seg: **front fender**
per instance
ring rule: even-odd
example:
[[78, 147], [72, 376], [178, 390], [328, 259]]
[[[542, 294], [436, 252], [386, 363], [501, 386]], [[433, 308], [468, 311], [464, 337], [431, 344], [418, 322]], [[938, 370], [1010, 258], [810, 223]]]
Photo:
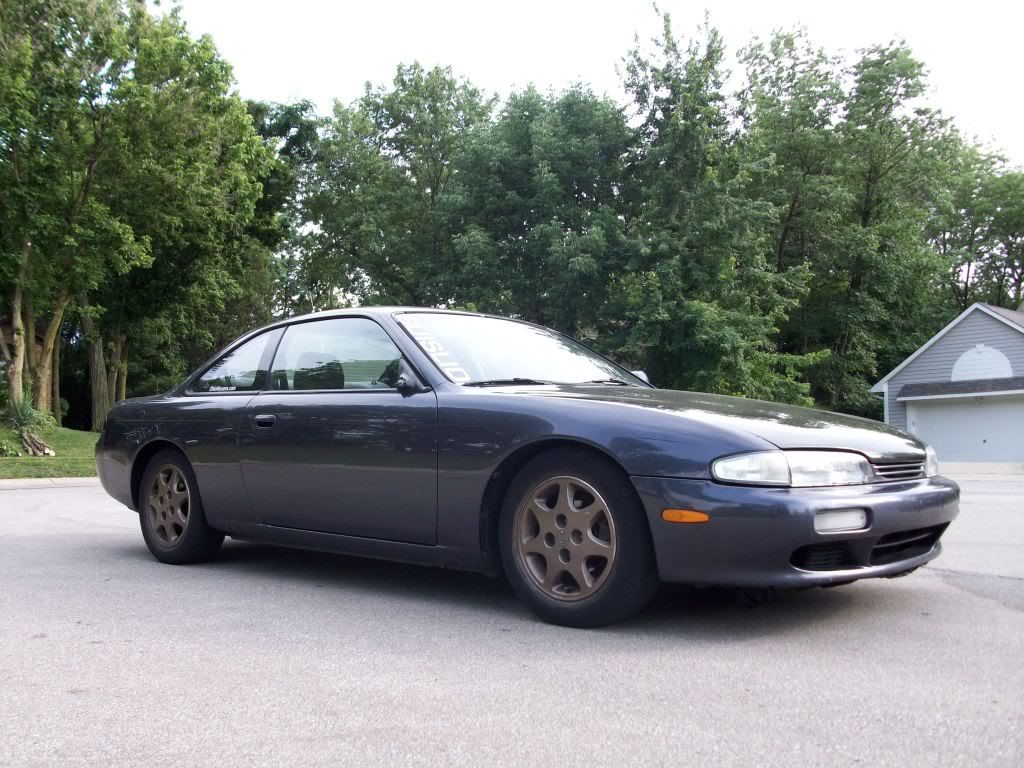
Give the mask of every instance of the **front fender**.
[[438, 545], [451, 548], [468, 556], [477, 556], [481, 549], [481, 514], [488, 485], [501, 466], [517, 453], [552, 442], [585, 444], [603, 453], [619, 464], [627, 475], [708, 479], [711, 460], [729, 452], [769, 449], [773, 446], [754, 436], [700, 424], [688, 419], [627, 405], [472, 390], [454, 386], [438, 388]]

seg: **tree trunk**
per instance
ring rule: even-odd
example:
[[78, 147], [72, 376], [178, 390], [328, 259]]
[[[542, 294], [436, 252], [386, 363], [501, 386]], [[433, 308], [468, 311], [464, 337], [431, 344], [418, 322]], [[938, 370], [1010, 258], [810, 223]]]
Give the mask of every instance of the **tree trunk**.
[[122, 400], [126, 399], [126, 388], [128, 367], [128, 347], [126, 337], [122, 336], [120, 346], [121, 350], [121, 354], [118, 371], [116, 400]]
[[0, 324], [0, 353], [2, 353], [3, 360], [9, 363], [11, 362], [11, 353], [7, 344], [2, 324]]
[[97, 432], [102, 431], [109, 408], [108, 391], [106, 379], [106, 371], [105, 358], [102, 339], [96, 339], [89, 342], [88, 360], [90, 379], [91, 411], [91, 430]]
[[107, 362], [106, 380], [107, 384], [107, 391], [108, 403], [113, 404], [116, 399], [117, 366], [120, 358], [120, 341], [116, 335], [109, 343], [109, 358]]
[[87, 296], [83, 294], [81, 298], [82, 314], [82, 328], [88, 348], [88, 361], [90, 385], [91, 413], [91, 430], [97, 432], [102, 430], [110, 404], [108, 396], [107, 373], [105, 360], [103, 339], [98, 335], [93, 318], [88, 313], [89, 304]]
[[12, 403], [20, 402], [23, 398], [23, 375], [25, 364], [25, 331], [22, 319], [22, 310], [23, 290], [29, 261], [31, 253], [31, 241], [25, 240], [23, 246], [22, 257], [18, 270], [10, 307], [12, 335], [12, 343], [11, 362], [7, 370], [9, 390], [9, 398]]
[[38, 363], [35, 327], [35, 317], [31, 293], [24, 295], [23, 304], [23, 318], [22, 323], [25, 341], [25, 353], [23, 367], [23, 382], [29, 381], [33, 393], [35, 384], [34, 377], [36, 367]]
[[38, 353], [36, 362], [31, 369], [33, 384], [33, 403], [35, 408], [42, 411], [50, 410], [53, 404], [52, 399], [52, 380], [55, 375], [53, 366], [54, 352], [59, 337], [65, 311], [71, 297], [62, 291], [57, 297], [54, 307], [53, 316], [48, 324], [41, 347]]
[[28, 430], [20, 430], [19, 435], [23, 450], [30, 456], [52, 456], [56, 455], [52, 448], [38, 437], [38, 435]]
[[61, 406], [60, 383], [60, 345], [59, 340], [53, 348], [51, 367], [52, 389], [52, 412], [57, 426], [61, 428], [63, 415]]
[[116, 332], [110, 343], [109, 350], [110, 355], [108, 363], [107, 380], [109, 402], [112, 406], [117, 400], [124, 399], [124, 391], [126, 387], [126, 372], [125, 368], [127, 359], [126, 340], [125, 336]]

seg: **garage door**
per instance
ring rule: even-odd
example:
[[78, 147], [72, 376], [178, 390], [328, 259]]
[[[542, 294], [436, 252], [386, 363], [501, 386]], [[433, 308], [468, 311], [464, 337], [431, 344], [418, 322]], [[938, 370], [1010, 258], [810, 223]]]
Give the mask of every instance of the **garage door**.
[[941, 462], [1024, 462], [1024, 396], [1007, 397], [974, 397], [907, 402], [908, 427], [910, 431], [933, 446]]

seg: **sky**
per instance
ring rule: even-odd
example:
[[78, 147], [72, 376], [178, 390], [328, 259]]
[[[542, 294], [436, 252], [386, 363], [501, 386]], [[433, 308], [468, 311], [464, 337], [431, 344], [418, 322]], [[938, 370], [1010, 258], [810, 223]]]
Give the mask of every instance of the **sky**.
[[[339, 0], [162, 0], [162, 9], [178, 4], [193, 35], [210, 34], [233, 69], [243, 98], [278, 101], [310, 99], [326, 114], [335, 99], [348, 103], [361, 96], [365, 82], [390, 83], [397, 65], [417, 60], [425, 66], [446, 65], [484, 90], [501, 95], [531, 82], [544, 90], [581, 82], [619, 101], [624, 100], [617, 67], [638, 36], [643, 44], [659, 32], [651, 0], [516, 0], [512, 2], [449, 0], [390, 0], [386, 2], [351, 2]], [[706, 13], [722, 33], [735, 69], [735, 53], [754, 36], [767, 37], [774, 30], [805, 26], [812, 40], [829, 51], [849, 55], [866, 46], [903, 38], [929, 69], [930, 103], [952, 117], [963, 132], [1002, 152], [1015, 165], [1024, 165], [1024, 102], [1020, 90], [1024, 3], [1007, 1], [912, 2], [863, 0], [856, 2], [774, 0], [767, 2], [659, 0], [658, 6], [671, 14], [679, 37], [697, 29]]]

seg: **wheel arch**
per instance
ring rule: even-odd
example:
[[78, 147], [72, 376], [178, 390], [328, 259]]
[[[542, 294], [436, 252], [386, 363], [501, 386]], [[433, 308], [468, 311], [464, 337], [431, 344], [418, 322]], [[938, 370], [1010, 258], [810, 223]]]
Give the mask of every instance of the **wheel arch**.
[[602, 447], [581, 439], [564, 437], [546, 437], [521, 446], [505, 457], [491, 475], [483, 493], [480, 510], [480, 544], [485, 573], [497, 576], [502, 570], [498, 536], [499, 519], [504, 498], [512, 481], [527, 462], [543, 452], [558, 448], [573, 448], [580, 449], [612, 462], [620, 471], [639, 502], [639, 495], [628, 480], [629, 475], [620, 461], [612, 454]]
[[136, 454], [132, 462], [130, 481], [131, 498], [134, 508], [138, 511], [142, 479], [146, 469], [153, 457], [162, 450], [170, 449], [180, 454], [185, 461], [189, 461], [188, 457], [180, 447], [170, 440], [159, 438], [151, 441], [142, 446]]

